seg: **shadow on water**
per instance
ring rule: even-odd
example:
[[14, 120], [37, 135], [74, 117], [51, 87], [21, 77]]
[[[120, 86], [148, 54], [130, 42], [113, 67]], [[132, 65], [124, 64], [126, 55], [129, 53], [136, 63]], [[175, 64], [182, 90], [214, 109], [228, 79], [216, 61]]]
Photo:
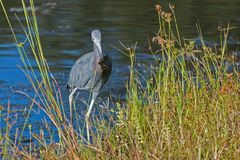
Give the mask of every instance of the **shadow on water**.
[[[138, 40], [137, 59], [138, 63], [148, 65], [152, 63], [153, 57], [148, 54], [147, 36], [151, 37], [158, 28], [154, 7], [159, 1], [152, 0], [148, 1], [144, 0], [140, 3], [133, 0], [127, 1], [108, 1], [104, 0], [100, 1], [94, 0], [89, 3], [89, 1], [80, 0], [71, 0], [67, 1], [61, 0], [56, 1], [52, 0], [36, 0], [36, 6], [42, 44], [46, 58], [49, 64], [52, 73], [58, 82], [62, 91], [64, 103], [68, 107], [68, 92], [65, 87], [70, 69], [73, 64], [78, 57], [87, 52], [92, 50], [92, 43], [90, 37], [90, 31], [98, 27], [102, 32], [103, 38], [102, 43], [103, 51], [112, 57], [113, 65], [112, 74], [99, 97], [98, 104], [106, 100], [110, 93], [116, 100], [125, 98], [125, 82], [128, 78], [129, 66], [128, 58], [116, 51], [111, 45], [120, 47], [119, 40], [129, 45]], [[185, 38], [191, 38], [195, 39], [198, 37], [195, 23], [198, 19], [201, 25], [202, 31], [204, 36], [208, 41], [218, 43], [218, 37], [217, 25], [226, 25], [230, 20], [231, 26], [240, 27], [240, 19], [239, 15], [240, 9], [240, 0], [230, 0], [226, 2], [217, 0], [210, 1], [190, 0], [185, 1], [181, 0], [174, 2], [176, 9], [176, 13], [181, 33]], [[29, 83], [24, 75], [17, 67], [17, 65], [21, 66], [21, 62], [13, 41], [8, 25], [1, 9], [0, 14], [0, 105], [4, 106], [2, 114], [6, 114], [6, 106], [9, 99], [11, 103], [11, 109], [15, 111], [13, 114], [18, 114], [19, 119], [17, 127], [20, 127], [24, 121], [21, 114], [25, 113], [25, 107], [30, 101], [21, 95], [13, 92], [17, 90], [25, 92], [31, 95], [33, 91]], [[18, 38], [22, 39], [26, 38], [22, 35], [21, 29], [14, 15], [15, 12], [19, 16], [20, 20], [24, 20], [20, 1], [16, 0], [4, 1], [16, 31]], [[38, 133], [43, 120], [46, 116], [41, 112], [33, 112], [30, 117], [29, 123], [34, 124], [32, 131]], [[238, 54], [240, 39], [239, 29], [230, 34], [229, 41], [230, 51]], [[79, 108], [79, 113], [85, 113], [86, 107], [81, 103]], [[88, 98], [88, 94], [81, 91], [79, 97]], [[169, 2], [161, 2], [166, 8]], [[147, 71], [142, 69], [143, 76]], [[24, 137], [28, 137], [27, 130]], [[0, 127], [4, 127], [3, 122]]]

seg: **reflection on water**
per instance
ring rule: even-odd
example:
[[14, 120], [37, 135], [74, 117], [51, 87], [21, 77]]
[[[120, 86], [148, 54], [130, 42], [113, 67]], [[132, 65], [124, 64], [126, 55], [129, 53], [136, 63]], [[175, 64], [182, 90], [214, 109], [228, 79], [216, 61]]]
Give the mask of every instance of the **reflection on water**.
[[[90, 37], [90, 31], [97, 28], [102, 31], [103, 40], [102, 38], [103, 51], [112, 57], [113, 65], [113, 69], [112, 74], [108, 82], [105, 86], [103, 92], [100, 96], [104, 97], [110, 94], [120, 97], [124, 95], [124, 82], [127, 78], [128, 74], [128, 58], [118, 52], [110, 45], [119, 46], [119, 40], [129, 45], [138, 40], [137, 59], [139, 63], [151, 63], [152, 57], [148, 55], [147, 44], [147, 37], [152, 36], [157, 29], [157, 20], [154, 5], [160, 1], [150, 0], [138, 0], [140, 1], [130, 0], [119, 1], [95, 0], [90, 1], [82, 0], [36, 0], [36, 7], [42, 43], [45, 55], [50, 67], [51, 71], [58, 81], [62, 90], [65, 104], [68, 104], [68, 93], [65, 86], [71, 66], [78, 57], [92, 49], [92, 43]], [[197, 38], [197, 31], [195, 25], [196, 20], [200, 22], [203, 34], [206, 40], [217, 42], [218, 33], [217, 28], [218, 25], [225, 25], [231, 21], [231, 26], [240, 27], [240, 0], [231, 0], [227, 1], [219, 0], [204, 1], [200, 0], [177, 0], [179, 1], [163, 1], [162, 4], [167, 10], [169, 2], [175, 3], [176, 11], [181, 34], [185, 38]], [[3, 14], [2, 10], [0, 10], [0, 105], [6, 105], [9, 98], [13, 106], [19, 107], [19, 105], [23, 106], [29, 102], [25, 98], [13, 92], [16, 90], [26, 91], [30, 95], [32, 90], [23, 73], [18, 69], [17, 65], [21, 66], [21, 62], [17, 52], [8, 26]], [[14, 14], [16, 12], [20, 20], [24, 20], [21, 5], [21, 1], [17, 0], [4, 1], [18, 37], [23, 40], [24, 36]], [[240, 36], [239, 29], [230, 34], [229, 40], [231, 48], [235, 51], [239, 50]], [[39, 121], [39, 117], [33, 116], [31, 121], [35, 123]], [[84, 92], [81, 96], [87, 97]]]

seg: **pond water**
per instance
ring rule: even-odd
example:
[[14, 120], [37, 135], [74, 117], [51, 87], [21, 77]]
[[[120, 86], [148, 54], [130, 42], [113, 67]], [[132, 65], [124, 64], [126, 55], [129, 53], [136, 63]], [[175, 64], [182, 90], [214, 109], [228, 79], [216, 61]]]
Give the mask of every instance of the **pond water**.
[[[102, 31], [102, 47], [104, 52], [112, 57], [113, 65], [112, 75], [103, 89], [102, 93], [98, 98], [105, 100], [110, 94], [116, 97], [124, 98], [125, 90], [125, 82], [128, 76], [128, 67], [129, 63], [128, 58], [112, 47], [112, 45], [121, 48], [119, 40], [128, 46], [138, 41], [137, 56], [137, 60], [139, 64], [149, 64], [153, 61], [152, 57], [149, 53], [147, 44], [148, 38], [153, 36], [158, 29], [157, 18], [155, 11], [155, 5], [160, 1], [150, 0], [128, 0], [120, 1], [94, 0], [90, 1], [82, 0], [36, 0], [37, 15], [41, 37], [41, 40], [45, 55], [50, 67], [52, 73], [57, 80], [62, 91], [64, 104], [68, 107], [68, 92], [65, 87], [68, 77], [69, 72], [76, 59], [83, 54], [92, 50], [92, 43], [90, 37], [91, 30], [98, 28]], [[195, 25], [198, 19], [200, 23], [204, 37], [207, 42], [214, 42], [218, 43], [218, 34], [217, 26], [222, 25], [226, 26], [229, 21], [232, 27], [240, 27], [240, 0], [213, 0], [209, 1], [195, 0], [189, 0], [167, 1], [162, 0], [161, 4], [164, 10], [168, 10], [168, 3], [173, 3], [176, 7], [175, 11], [180, 29], [180, 34], [185, 38], [197, 39], [198, 35]], [[13, 39], [1, 7], [0, 12], [0, 104], [3, 108], [0, 127], [4, 127], [3, 115], [6, 113], [8, 100], [11, 104], [11, 110], [19, 114], [18, 123], [17, 127], [21, 126], [24, 120], [21, 115], [22, 111], [26, 110], [25, 106], [30, 102], [27, 99], [14, 91], [19, 90], [32, 95], [33, 91], [22, 71], [16, 66], [22, 64], [13, 41]], [[25, 37], [14, 14], [16, 13], [20, 20], [24, 20], [20, 0], [4, 0], [5, 4], [18, 38], [23, 40]], [[238, 53], [240, 41], [240, 29], [238, 28], [229, 34], [229, 45], [231, 53]], [[33, 124], [33, 131], [38, 132], [41, 124], [41, 118], [46, 115], [32, 113], [29, 122]], [[80, 97], [87, 98], [87, 93], [80, 93]], [[81, 112], [85, 113], [86, 107], [81, 109]]]

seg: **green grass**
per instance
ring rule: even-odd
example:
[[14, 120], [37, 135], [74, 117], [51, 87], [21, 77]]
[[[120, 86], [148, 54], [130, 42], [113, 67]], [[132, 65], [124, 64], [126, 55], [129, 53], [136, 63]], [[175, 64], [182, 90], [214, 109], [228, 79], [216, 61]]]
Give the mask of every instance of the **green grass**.
[[[170, 5], [171, 14], [164, 12], [159, 4], [156, 8], [159, 24], [159, 29], [155, 37], [149, 40], [150, 55], [161, 54], [163, 58], [160, 63], [156, 58], [155, 67], [150, 78], [146, 77], [145, 85], [141, 84], [139, 72], [135, 68], [136, 44], [131, 47], [124, 46], [119, 51], [130, 58], [130, 73], [129, 80], [126, 84], [127, 89], [126, 102], [115, 102], [115, 108], [109, 111], [110, 120], [92, 118], [92, 127], [96, 127], [96, 131], [91, 133], [93, 143], [87, 144], [81, 131], [73, 130], [72, 124], [68, 124], [62, 101], [61, 91], [54, 77], [49, 76], [50, 71], [42, 49], [33, 0], [30, 0], [32, 11], [27, 11], [23, 0], [23, 6], [26, 19], [26, 23], [22, 25], [27, 38], [26, 41], [30, 44], [31, 52], [34, 57], [42, 77], [37, 76], [30, 64], [24, 46], [24, 42], [18, 42], [13, 30], [9, 19], [7, 18], [13, 33], [16, 44], [24, 66], [21, 70], [26, 74], [35, 91], [35, 96], [20, 92], [33, 101], [29, 106], [30, 113], [34, 104], [40, 107], [49, 117], [51, 121], [58, 130], [59, 143], [47, 144], [42, 130], [40, 135], [31, 134], [37, 140], [42, 148], [34, 148], [30, 145], [27, 149], [18, 148], [22, 136], [21, 131], [27, 130], [31, 133], [31, 126], [25, 127], [16, 133], [17, 140], [10, 139], [8, 130], [0, 133], [0, 145], [2, 149], [3, 159], [13, 159], [17, 158], [33, 159], [37, 158], [48, 159], [240, 159], [240, 115], [240, 94], [239, 73], [235, 70], [231, 73], [227, 72], [226, 61], [234, 64], [235, 58], [227, 56], [227, 39], [228, 33], [231, 29], [229, 25], [219, 31], [221, 44], [220, 48], [211, 48], [205, 45], [199, 24], [197, 28], [202, 45], [197, 44], [193, 41], [183, 41], [177, 25], [177, 19], [174, 14], [174, 6]], [[193, 71], [189, 73], [190, 64]], [[114, 123], [114, 127], [110, 127], [110, 123]], [[41, 102], [35, 102], [36, 97]], [[0, 0], [2, 7], [5, 8], [1, 0]], [[117, 115], [113, 118], [113, 113]]]

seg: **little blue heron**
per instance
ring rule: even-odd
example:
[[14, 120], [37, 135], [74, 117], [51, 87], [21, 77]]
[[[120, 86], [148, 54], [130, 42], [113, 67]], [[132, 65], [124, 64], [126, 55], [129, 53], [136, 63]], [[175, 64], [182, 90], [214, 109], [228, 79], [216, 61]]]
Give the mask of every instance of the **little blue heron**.
[[101, 32], [98, 30], [93, 30], [91, 34], [91, 37], [94, 45], [94, 49], [93, 51], [86, 54], [85, 54], [78, 59], [73, 66], [70, 73], [68, 82], [67, 87], [71, 92], [69, 96], [70, 114], [70, 118], [72, 123], [72, 102], [74, 93], [78, 90], [87, 90], [91, 92], [92, 94], [91, 101], [87, 112], [85, 117], [87, 133], [87, 137], [88, 141], [90, 141], [89, 130], [89, 116], [95, 100], [104, 85], [108, 79], [111, 73], [112, 67], [112, 63], [110, 58], [102, 53], [101, 44]]

